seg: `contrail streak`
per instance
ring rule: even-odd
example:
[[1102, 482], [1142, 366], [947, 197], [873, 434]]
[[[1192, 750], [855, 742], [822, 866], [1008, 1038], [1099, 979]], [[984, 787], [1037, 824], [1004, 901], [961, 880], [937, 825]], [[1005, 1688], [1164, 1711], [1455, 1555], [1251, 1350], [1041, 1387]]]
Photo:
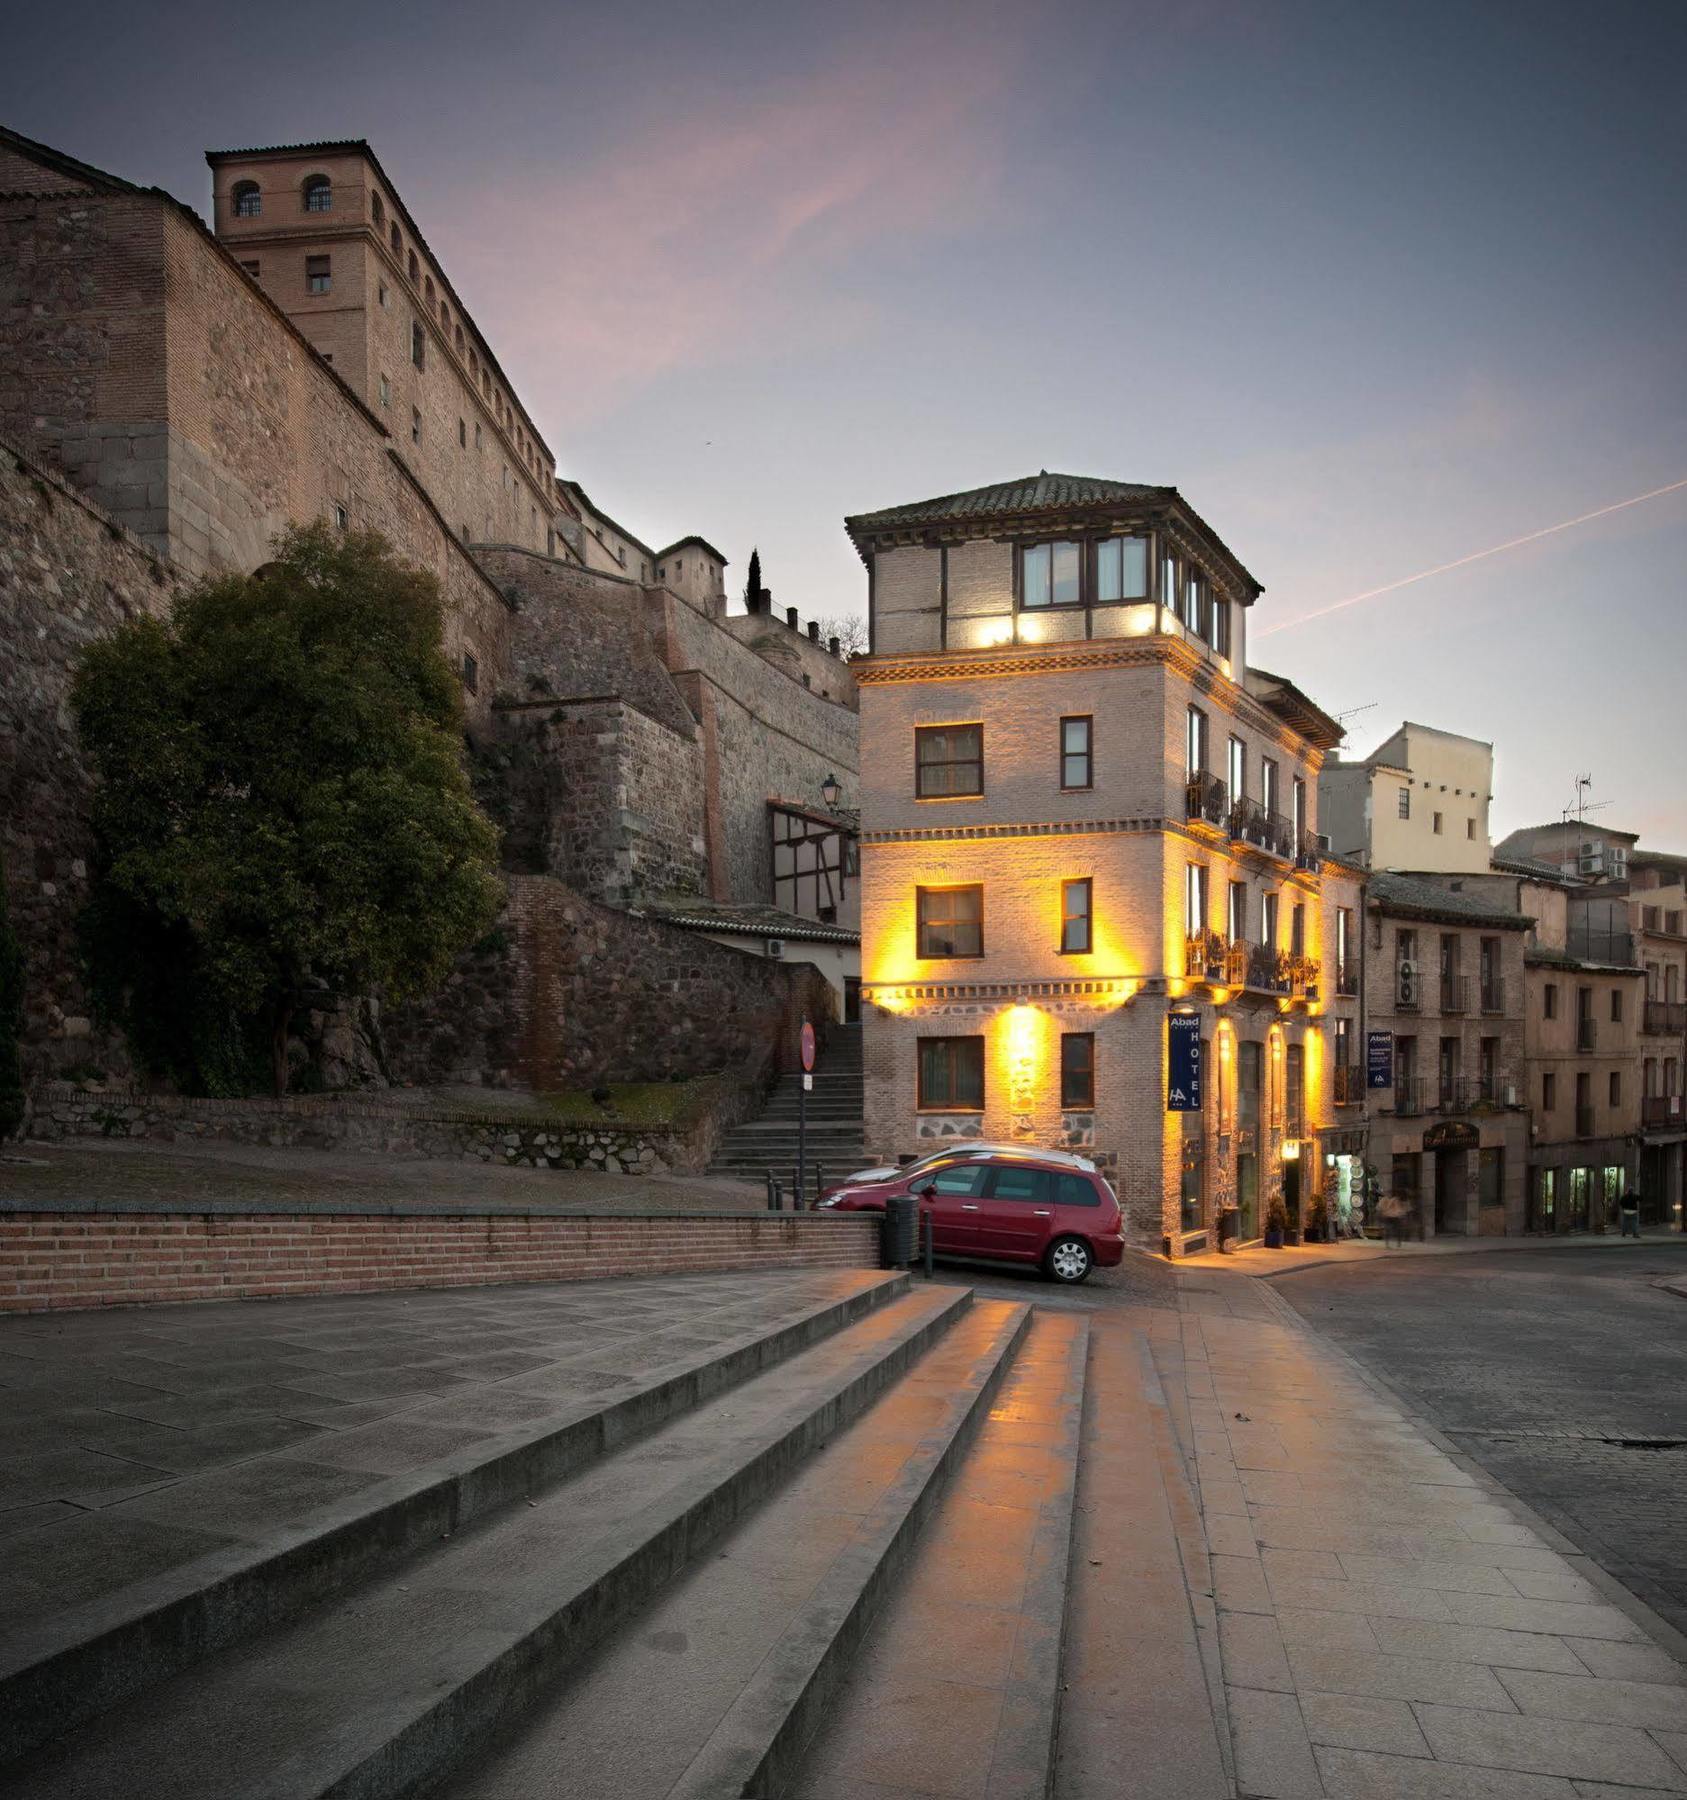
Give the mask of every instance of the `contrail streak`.
[[1305, 624], [1377, 597], [1539, 540], [1594, 520], [1687, 488], [1687, 477], [1672, 483], [1591, 511], [1352, 596], [1300, 616], [1264, 626], [1250, 635], [1261, 637]]

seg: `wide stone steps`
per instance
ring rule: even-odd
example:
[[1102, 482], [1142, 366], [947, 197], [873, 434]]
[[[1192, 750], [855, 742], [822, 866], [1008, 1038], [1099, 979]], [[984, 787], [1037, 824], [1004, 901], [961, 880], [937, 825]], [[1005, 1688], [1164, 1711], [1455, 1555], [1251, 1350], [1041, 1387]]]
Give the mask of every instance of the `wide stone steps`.
[[804, 1102], [800, 1075], [785, 1076], [769, 1096], [758, 1118], [740, 1124], [724, 1135], [709, 1168], [711, 1174], [745, 1180], [761, 1180], [770, 1172], [788, 1188], [798, 1159], [798, 1115], [806, 1111], [804, 1164], [810, 1174], [817, 1166], [829, 1180], [869, 1163], [864, 1146], [864, 1110], [860, 1026], [834, 1027]]
[[[1084, 1321], [893, 1276], [862, 1276], [849, 1292], [692, 1364], [663, 1402], [599, 1404], [591, 1443], [560, 1471], [355, 1573], [343, 1573], [287, 1620], [222, 1621], [222, 1644], [192, 1663], [178, 1643], [151, 1686], [132, 1665], [126, 1697], [88, 1700], [80, 1721], [0, 1767], [6, 1800], [385, 1800], [425, 1792], [465, 1800], [693, 1800], [875, 1792], [854, 1761], [887, 1754], [872, 1738], [876, 1713], [931, 1734], [927, 1754], [983, 1773], [973, 1792], [998, 1800], [1044, 1793], [1052, 1769], [1064, 1584], [1084, 1368]], [[912, 1654], [928, 1662], [923, 1677], [883, 1674]], [[208, 1584], [199, 1600], [213, 1618], [221, 1602]], [[949, 1717], [931, 1682], [951, 1684]]]

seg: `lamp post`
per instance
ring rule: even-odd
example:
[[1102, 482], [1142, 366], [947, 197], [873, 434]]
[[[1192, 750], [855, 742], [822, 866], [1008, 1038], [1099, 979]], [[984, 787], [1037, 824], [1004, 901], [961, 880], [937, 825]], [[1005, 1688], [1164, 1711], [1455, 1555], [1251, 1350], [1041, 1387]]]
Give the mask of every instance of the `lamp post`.
[[835, 774], [829, 772], [821, 785], [821, 794], [824, 802], [829, 810], [835, 810], [841, 798], [842, 788]]

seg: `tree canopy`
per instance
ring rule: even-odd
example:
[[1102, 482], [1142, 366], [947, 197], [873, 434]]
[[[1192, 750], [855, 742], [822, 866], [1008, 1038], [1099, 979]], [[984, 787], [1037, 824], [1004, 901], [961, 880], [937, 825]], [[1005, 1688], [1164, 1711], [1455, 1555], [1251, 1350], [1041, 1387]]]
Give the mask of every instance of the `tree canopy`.
[[96, 886], [85, 929], [98, 991], [144, 1063], [195, 1092], [238, 1092], [256, 1085], [265, 1063], [276, 1091], [285, 1091], [287, 1027], [306, 994], [416, 996], [441, 983], [455, 955], [483, 933], [499, 908], [496, 831], [474, 805], [461, 758], [461, 688], [441, 646], [442, 602], [433, 576], [400, 563], [379, 535], [339, 533], [319, 524], [283, 534], [274, 560], [257, 573], [208, 580], [177, 598], [167, 619], [138, 618], [86, 651], [73, 688], [73, 711], [95, 778]]

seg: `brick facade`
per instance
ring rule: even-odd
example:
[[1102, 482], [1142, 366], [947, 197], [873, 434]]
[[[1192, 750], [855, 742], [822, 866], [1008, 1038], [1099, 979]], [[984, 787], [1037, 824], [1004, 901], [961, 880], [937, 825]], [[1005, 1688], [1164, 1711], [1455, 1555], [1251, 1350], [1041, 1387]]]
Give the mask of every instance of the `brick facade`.
[[373, 1215], [354, 1211], [301, 1214], [202, 1212], [94, 1214], [22, 1212], [0, 1214], [0, 1314], [146, 1304], [750, 1269], [877, 1267], [878, 1222], [864, 1216], [792, 1215], [589, 1216], [503, 1210], [496, 1213]]

